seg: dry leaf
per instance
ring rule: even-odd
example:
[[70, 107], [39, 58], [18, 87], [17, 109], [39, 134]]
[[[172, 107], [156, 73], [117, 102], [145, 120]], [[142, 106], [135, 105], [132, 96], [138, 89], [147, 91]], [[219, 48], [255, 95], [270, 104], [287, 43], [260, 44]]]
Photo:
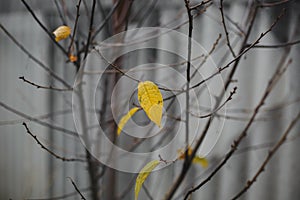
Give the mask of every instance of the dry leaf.
[[129, 110], [127, 114], [122, 117], [118, 125], [117, 135], [120, 135], [121, 132], [127, 122], [131, 117], [132, 116], [140, 109], [136, 107], [133, 107], [133, 108]]
[[206, 158], [198, 156], [196, 156], [194, 157], [192, 162], [196, 164], [199, 164], [204, 168], [208, 167], [208, 160]]
[[138, 175], [136, 180], [135, 191], [135, 200], [138, 200], [138, 196], [142, 185], [149, 175], [153, 170], [160, 162], [159, 160], [155, 160], [151, 161], [142, 168]]
[[53, 33], [55, 35], [55, 39], [57, 42], [61, 40], [66, 39], [71, 33], [71, 28], [68, 26], [61, 26], [57, 28]]
[[162, 112], [163, 104], [163, 100], [162, 95], [159, 90], [157, 85], [150, 81], [146, 81], [144, 82], [140, 82], [138, 85], [138, 99], [141, 106], [151, 121], [152, 121], [160, 127], [161, 125]]
[[[203, 168], [206, 168], [208, 165], [209, 164], [207, 159], [203, 157], [201, 157], [197, 155], [193, 158], [192, 162], [196, 164], [200, 164]], [[183, 160], [185, 159], [185, 153], [183, 149], [182, 149], [178, 150], [179, 157], [178, 158], [178, 159]], [[190, 147], [188, 147], [188, 155], [190, 156], [192, 153], [192, 148]]]

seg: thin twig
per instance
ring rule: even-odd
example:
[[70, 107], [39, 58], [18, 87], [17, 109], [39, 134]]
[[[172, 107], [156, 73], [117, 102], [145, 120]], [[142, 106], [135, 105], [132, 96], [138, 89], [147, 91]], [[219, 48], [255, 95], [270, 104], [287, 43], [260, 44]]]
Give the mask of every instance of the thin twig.
[[24, 4], [26, 8], [33, 17], [35, 20], [39, 25], [47, 34], [53, 42], [53, 43], [57, 45], [66, 56], [68, 56], [68, 52], [57, 42], [56, 41], [52, 32], [50, 32], [38, 18], [35, 14], [33, 10], [31, 8], [26, 2], [25, 0], [21, 0], [23, 4]]
[[299, 44], [300, 44], [300, 40], [296, 40], [296, 41], [284, 43], [283, 44], [269, 45], [254, 45], [253, 48], [280, 48], [294, 45]]
[[223, 6], [223, 0], [220, 0], [220, 6], [219, 10], [220, 8], [222, 22], [226, 37], [227, 45], [231, 53], [234, 58], [236, 57], [236, 54], [234, 52], [230, 42], [229, 35], [225, 22]]
[[131, 76], [130, 76], [122, 70], [117, 66], [114, 64], [110, 62], [105, 58], [104, 57], [98, 49], [95, 49], [97, 53], [103, 60], [117, 71], [123, 75], [133, 80], [134, 81], [140, 83], [138, 82], [142, 82], [141, 81]]
[[197, 115], [193, 113], [190, 113], [194, 116], [198, 118], [206, 118], [216, 114], [219, 110], [223, 107], [231, 100], [232, 100], [232, 96], [236, 93], [237, 87], [234, 87], [232, 91], [230, 93], [228, 97], [220, 106], [210, 113], [209, 113], [205, 115]]
[[28, 134], [36, 141], [38, 145], [40, 145], [42, 149], [43, 149], [56, 158], [61, 160], [63, 161], [72, 162], [76, 161], [81, 162], [85, 162], [87, 161], [79, 158], [66, 158], [62, 156], [58, 155], [52, 151], [44, 145], [39, 141], [36, 135], [33, 135], [33, 134], [29, 129], [26, 123], [24, 121], [22, 124], [25, 128]]
[[300, 118], [300, 111], [297, 116], [293, 119], [284, 133], [279, 140], [274, 146], [274, 147], [269, 150], [267, 156], [263, 162], [260, 167], [252, 178], [253, 179], [248, 180], [244, 188], [231, 199], [234, 200], [235, 200], [242, 196], [244, 193], [248, 191], [248, 190], [253, 184], [257, 179], [259, 175], [263, 172], [266, 166], [271, 159], [275, 154], [277, 151], [286, 140], [288, 135], [292, 129], [297, 123]]
[[82, 193], [81, 193], [79, 189], [76, 185], [74, 181], [73, 181], [71, 177], [67, 177], [71, 182], [74, 187], [76, 191], [81, 197], [82, 200], [86, 200], [86, 199]]
[[48, 67], [35, 57], [21, 44], [17, 41], [15, 37], [9, 33], [5, 27], [1, 24], [0, 23], [0, 27], [4, 32], [16, 45], [18, 47], [32, 60], [48, 73], [51, 76], [55, 79], [62, 83], [64, 85], [69, 88], [72, 88], [72, 86], [65, 81], [60, 77], [57, 75]]
[[45, 89], [59, 91], [71, 91], [74, 89], [70, 88], [57, 88], [50, 85], [51, 86], [42, 86], [32, 82], [24, 78], [26, 77], [22, 76], [18, 78], [21, 80], [22, 80], [27, 83], [33, 86], [34, 86], [39, 89]]

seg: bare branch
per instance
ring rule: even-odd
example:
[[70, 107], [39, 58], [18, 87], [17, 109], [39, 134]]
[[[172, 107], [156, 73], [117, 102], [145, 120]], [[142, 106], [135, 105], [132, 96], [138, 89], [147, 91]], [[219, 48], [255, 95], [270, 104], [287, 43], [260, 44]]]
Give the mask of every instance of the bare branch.
[[205, 115], [199, 115], [192, 113], [191, 114], [196, 117], [199, 118], [206, 118], [216, 114], [219, 110], [223, 107], [231, 100], [232, 100], [232, 96], [236, 93], [237, 87], [234, 87], [232, 91], [231, 91], [229, 96], [228, 97], [220, 106], [210, 113]]
[[254, 45], [253, 48], [281, 48], [290, 46], [299, 44], [300, 42], [300, 40], [296, 40], [296, 41], [284, 43], [283, 44], [269, 45]]
[[236, 57], [236, 54], [234, 52], [232, 47], [230, 43], [229, 35], [225, 22], [224, 14], [223, 5], [223, 0], [220, 0], [220, 9], [219, 7], [221, 14], [222, 23], [225, 33], [226, 37], [227, 45], [231, 53], [234, 58]]
[[76, 191], [81, 197], [82, 200], [86, 200], [86, 199], [82, 193], [81, 193], [79, 189], [76, 185], [74, 181], [73, 181], [71, 177], [67, 177], [71, 182], [74, 187]]
[[33, 10], [31, 8], [26, 2], [25, 0], [21, 0], [22, 2], [25, 6], [27, 10], [28, 10], [35, 20], [39, 25], [47, 34], [53, 42], [53, 43], [57, 45], [66, 56], [68, 56], [68, 54], [66, 50], [57, 42], [56, 41], [52, 32], [50, 32], [38, 18], [35, 14]]
[[[86, 49], [85, 47], [84, 55], [83, 59], [85, 60], [87, 56], [89, 49], [90, 44], [92, 40], [92, 34], [94, 31], [93, 23], [94, 23], [95, 8], [96, 4], [96, 0], [93, 0], [92, 5], [92, 9], [90, 22], [88, 36], [86, 44]], [[79, 11], [79, 8], [78, 9]]]
[[269, 150], [268, 153], [267, 157], [265, 159], [258, 170], [252, 178], [253, 179], [248, 180], [244, 188], [237, 194], [231, 199], [234, 200], [235, 200], [242, 196], [244, 193], [248, 191], [248, 190], [253, 184], [257, 179], [259, 175], [263, 172], [266, 166], [271, 159], [275, 154], [277, 151], [286, 140], [288, 135], [292, 129], [296, 124], [300, 118], [300, 111], [297, 116], [291, 122], [286, 130], [279, 140], [274, 146], [274, 147]]
[[242, 140], [247, 136], [248, 132], [248, 131], [254, 120], [259, 112], [260, 108], [265, 104], [265, 101], [276, 84], [291, 62], [291, 60], [289, 60], [285, 66], [282, 66], [282, 62], [284, 62], [286, 58], [285, 54], [283, 54], [281, 62], [279, 62], [279, 65], [276, 71], [270, 80], [260, 101], [254, 110], [254, 111], [250, 119], [244, 129], [240, 134], [236, 140], [235, 139], [232, 145], [231, 144], [231, 149], [225, 156], [225, 157], [210, 174], [210, 175], [194, 188], [189, 190], [184, 199], [186, 200], [191, 194], [199, 189], [209, 181], [210, 181], [213, 176], [224, 166], [234, 153]]
[[18, 47], [31, 59], [47, 72], [47, 73], [55, 79], [62, 83], [64, 85], [69, 88], [72, 88], [72, 86], [70, 85], [60, 77], [57, 75], [48, 67], [35, 57], [21, 44], [16, 40], [14, 36], [10, 34], [2, 24], [0, 24], [0, 27], [4, 32], [17, 46]]
[[85, 162], [87, 161], [79, 158], [66, 158], [62, 156], [58, 155], [52, 151], [44, 145], [39, 141], [36, 135], [33, 135], [33, 134], [29, 129], [26, 123], [24, 121], [22, 124], [25, 128], [28, 134], [36, 141], [38, 145], [40, 145], [42, 149], [43, 149], [56, 158], [61, 160], [64, 161], [71, 162], [76, 161], [81, 162]]
[[26, 77], [22, 76], [20, 77], [19, 78], [19, 79], [24, 81], [24, 82], [34, 86], [39, 89], [42, 88], [40, 89], [45, 89], [57, 91], [71, 91], [74, 89], [70, 88], [57, 88], [50, 85], [51, 86], [42, 86], [32, 82], [24, 78]]

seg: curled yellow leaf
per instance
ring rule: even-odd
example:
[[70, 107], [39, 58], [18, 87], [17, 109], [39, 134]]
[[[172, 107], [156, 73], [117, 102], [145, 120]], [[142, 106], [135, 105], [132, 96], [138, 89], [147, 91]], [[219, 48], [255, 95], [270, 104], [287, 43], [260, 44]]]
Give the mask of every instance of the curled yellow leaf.
[[163, 100], [162, 95], [157, 85], [150, 81], [146, 81], [144, 82], [140, 82], [138, 85], [138, 99], [141, 106], [151, 121], [153, 121], [156, 125], [160, 127], [161, 126], [161, 122], [163, 105]]
[[118, 125], [117, 135], [120, 135], [121, 132], [127, 122], [135, 113], [136, 112], [140, 109], [136, 107], [133, 107], [133, 108], [129, 110], [127, 114], [122, 117]]
[[52, 33], [55, 35], [55, 39], [57, 42], [61, 40], [66, 39], [71, 33], [71, 28], [68, 26], [60, 26]]
[[139, 173], [136, 180], [135, 189], [135, 200], [138, 200], [138, 196], [142, 185], [149, 175], [160, 162], [159, 160], [154, 160], [152, 161], [151, 161], [144, 166]]

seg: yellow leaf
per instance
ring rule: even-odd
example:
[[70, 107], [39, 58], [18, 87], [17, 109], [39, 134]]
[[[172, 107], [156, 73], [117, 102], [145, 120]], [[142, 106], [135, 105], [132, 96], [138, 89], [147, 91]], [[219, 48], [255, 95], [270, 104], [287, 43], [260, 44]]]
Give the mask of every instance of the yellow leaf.
[[138, 99], [141, 106], [151, 121], [153, 121], [156, 125], [161, 126], [162, 111], [163, 105], [163, 100], [162, 95], [159, 90], [157, 85], [150, 81], [146, 81], [144, 82], [140, 82], [138, 85]]
[[[207, 159], [203, 157], [201, 157], [197, 155], [193, 158], [192, 162], [196, 164], [200, 164], [203, 168], [206, 168], [208, 165], [209, 164]], [[179, 149], [178, 152], [179, 156], [178, 159], [183, 160], [185, 159], [185, 153], [183, 149]], [[192, 153], [192, 148], [190, 147], [188, 147], [188, 155], [190, 156]]]
[[139, 175], [137, 177], [135, 187], [135, 200], [138, 200], [138, 196], [142, 185], [152, 171], [160, 162], [159, 160], [155, 160], [151, 161], [144, 166], [139, 173]]
[[198, 156], [196, 156], [194, 157], [192, 162], [196, 164], [200, 164], [203, 168], [206, 168], [208, 165], [208, 160], [206, 158]]
[[140, 109], [136, 107], [133, 107], [133, 108], [129, 110], [127, 114], [122, 117], [118, 125], [117, 135], [120, 135], [121, 132], [127, 122], [134, 114], [136, 112]]
[[68, 26], [61, 26], [57, 28], [53, 33], [55, 35], [55, 39], [57, 42], [61, 40], [66, 39], [71, 33], [71, 28]]

